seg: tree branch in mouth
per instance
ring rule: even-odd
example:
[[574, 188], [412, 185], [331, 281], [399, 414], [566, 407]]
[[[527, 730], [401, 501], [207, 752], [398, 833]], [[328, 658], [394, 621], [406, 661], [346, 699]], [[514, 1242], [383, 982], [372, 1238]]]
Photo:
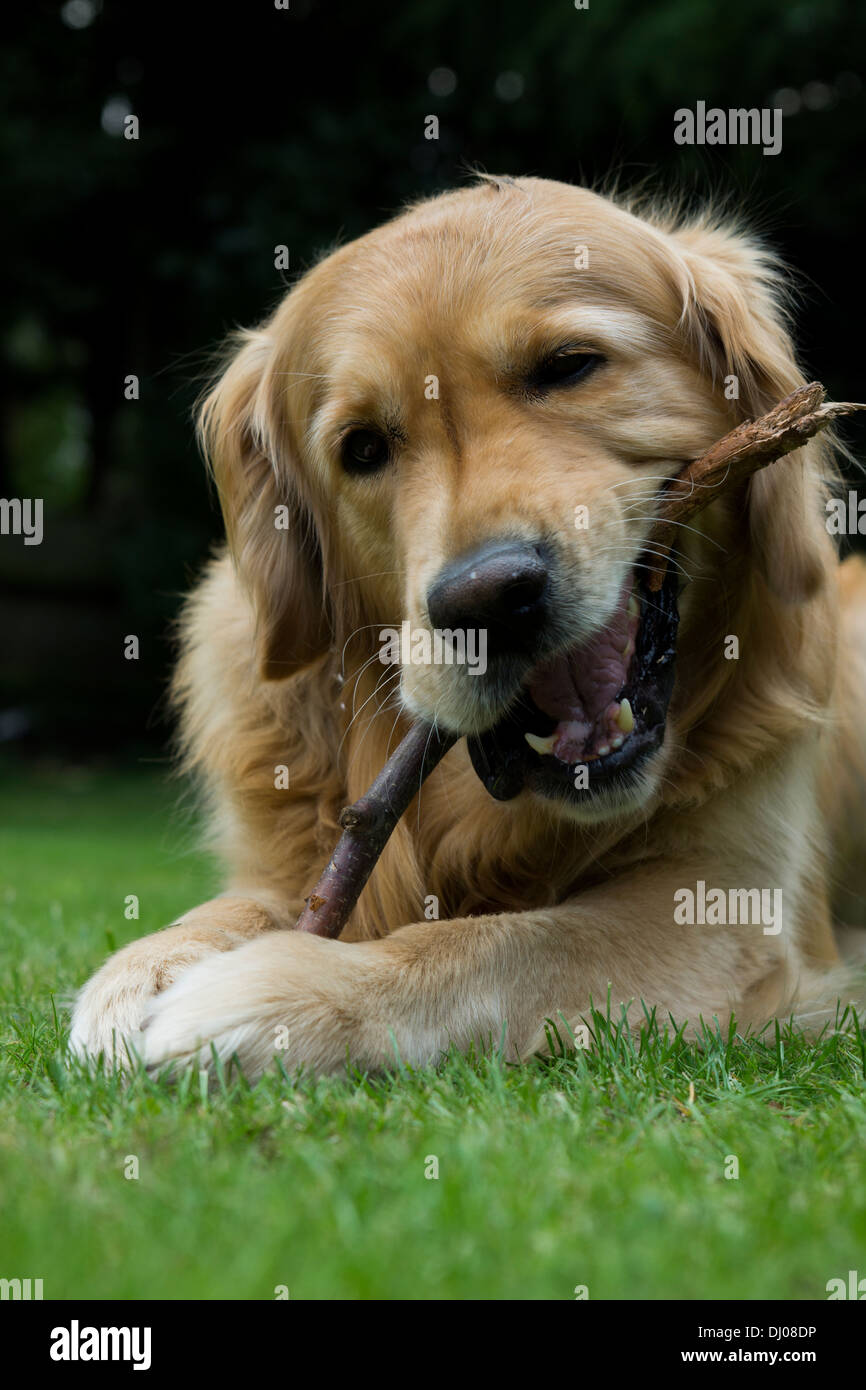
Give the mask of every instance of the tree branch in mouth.
[[[687, 466], [664, 487], [657, 517], [648, 539], [653, 567], [648, 586], [655, 593], [662, 587], [678, 524], [693, 516], [725, 492], [742, 484], [759, 470], [796, 450], [835, 420], [866, 408], [862, 403], [824, 403], [825, 389], [814, 381], [794, 391], [763, 416], [741, 424]], [[457, 735], [444, 733], [421, 720], [413, 724], [366, 794], [340, 814], [343, 834], [296, 924], [297, 930], [333, 939], [338, 938], [393, 830], [423, 782], [457, 740]]]

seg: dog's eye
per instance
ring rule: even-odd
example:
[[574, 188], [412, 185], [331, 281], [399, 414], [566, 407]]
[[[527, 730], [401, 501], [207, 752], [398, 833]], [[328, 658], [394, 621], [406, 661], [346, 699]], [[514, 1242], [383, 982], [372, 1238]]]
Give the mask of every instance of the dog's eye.
[[342, 465], [347, 472], [355, 474], [372, 473], [385, 466], [390, 459], [390, 449], [388, 440], [377, 431], [368, 429], [355, 429], [348, 433], [342, 441], [341, 450]]
[[553, 354], [539, 363], [531, 374], [530, 384], [533, 389], [540, 390], [561, 385], [569, 385], [587, 375], [605, 360], [599, 355], [585, 352], [562, 352]]

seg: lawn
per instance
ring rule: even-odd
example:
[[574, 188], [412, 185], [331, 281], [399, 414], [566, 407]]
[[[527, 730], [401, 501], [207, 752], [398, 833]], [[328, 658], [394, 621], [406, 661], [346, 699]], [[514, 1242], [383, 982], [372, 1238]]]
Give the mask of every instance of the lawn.
[[[0, 789], [0, 1044], [0, 1277], [42, 1278], [46, 1299], [187, 1298], [273, 1299], [281, 1287], [294, 1299], [573, 1299], [583, 1285], [590, 1299], [825, 1298], [828, 1279], [866, 1268], [866, 1039], [855, 1029], [809, 1046], [785, 1029], [748, 1042], [717, 1028], [697, 1047], [656, 1028], [633, 1040], [612, 1022], [595, 1019], [596, 1048], [516, 1068], [493, 1058], [449, 1057], [438, 1070], [294, 1083], [276, 1075], [251, 1090], [241, 1079], [208, 1095], [195, 1080], [177, 1089], [138, 1075], [127, 1087], [68, 1068], [63, 1055], [69, 996], [113, 947], [163, 925], [216, 887], [214, 867], [195, 851], [195, 824], [158, 768], [106, 772], [45, 766], [37, 773], [7, 772]], [[139, 896], [140, 920], [125, 920], [124, 901]]]

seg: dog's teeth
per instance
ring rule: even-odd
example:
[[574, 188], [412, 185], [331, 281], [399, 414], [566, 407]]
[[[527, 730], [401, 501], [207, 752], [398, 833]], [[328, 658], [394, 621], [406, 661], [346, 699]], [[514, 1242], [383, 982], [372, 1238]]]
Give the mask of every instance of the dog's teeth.
[[628, 602], [627, 609], [628, 616], [634, 618], [639, 617], [640, 611], [640, 605], [633, 591], [630, 595]]
[[552, 751], [555, 740], [555, 734], [551, 734], [548, 738], [543, 738], [527, 731], [524, 735], [526, 741], [533, 750], [542, 755], [549, 755]]
[[633, 731], [634, 725], [634, 719], [632, 710], [628, 699], [623, 699], [620, 704], [619, 710], [616, 719], [616, 723], [625, 735]]
[[630, 658], [634, 651], [634, 644], [630, 636], [626, 645], [622, 650], [621, 655], [626, 659]]
[[615, 750], [619, 749], [624, 743], [624, 735], [619, 735], [611, 739], [611, 748]]
[[611, 746], [607, 744], [604, 744], [598, 748], [597, 751], [599, 757], [604, 757], [610, 754], [611, 750]]

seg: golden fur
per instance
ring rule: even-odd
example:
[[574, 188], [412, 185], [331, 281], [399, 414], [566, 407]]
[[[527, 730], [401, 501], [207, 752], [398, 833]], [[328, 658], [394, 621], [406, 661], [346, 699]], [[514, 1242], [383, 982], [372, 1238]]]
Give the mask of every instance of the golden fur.
[[[487, 537], [554, 530], [569, 583], [565, 616], [577, 638], [601, 624], [644, 543], [659, 483], [742, 419], [762, 412], [801, 382], [783, 309], [784, 272], [752, 237], [707, 215], [691, 220], [543, 180], [491, 180], [420, 204], [314, 266], [261, 328], [241, 335], [201, 414], [200, 431], [224, 511], [229, 548], [215, 559], [186, 607], [176, 685], [185, 765], [200, 777], [209, 798], [213, 841], [227, 868], [227, 893], [114, 956], [81, 992], [72, 1029], [75, 1050], [96, 1055], [126, 1036], [153, 1066], [215, 1048], [254, 1076], [270, 1064], [279, 1028], [288, 1028], [283, 1064], [323, 1071], [389, 1062], [395, 1043], [408, 1061], [433, 1062], [447, 1046], [506, 1037], [509, 1056], [526, 1056], [544, 1044], [544, 1019], [562, 1016], [571, 1026], [609, 995], [639, 1022], [642, 1001], [693, 1025], [734, 1012], [742, 1027], [794, 1010], [812, 1022], [832, 1019], [842, 977], [831, 925], [834, 882], [862, 858], [863, 721], [856, 718], [866, 678], [866, 567], [852, 560], [840, 568], [822, 519], [831, 448], [820, 440], [756, 477], [745, 494], [719, 501], [680, 537], [676, 560], [692, 579], [682, 595], [676, 685], [664, 743], [633, 798], [581, 811], [525, 793], [508, 803], [493, 802], [472, 769], [463, 740], [447, 755], [395, 831], [339, 943], [289, 931], [336, 840], [339, 809], [364, 791], [415, 714], [471, 734], [491, 719], [483, 688], [452, 666], [405, 667], [401, 689], [376, 659], [382, 626], [426, 626], [425, 591], [444, 563]], [[702, 878], [708, 885], [782, 888], [785, 928], [675, 926], [673, 892]], [[549, 400], [529, 402], [511, 387], [515, 371], [565, 333], [605, 352], [607, 369]], [[399, 420], [401, 459], [379, 476], [356, 478], [341, 473], [335, 451], [346, 421]], [[588, 504], [593, 526], [581, 533], [571, 522], [576, 502]], [[726, 635], [739, 637], [739, 660], [723, 659]], [[589, 247], [589, 268], [575, 269], [575, 246]], [[280, 505], [289, 507], [290, 531], [273, 525]], [[724, 379], [736, 375], [740, 398], [726, 399]], [[424, 920], [430, 894], [445, 921]], [[275, 788], [278, 767], [288, 768], [289, 789]]]

